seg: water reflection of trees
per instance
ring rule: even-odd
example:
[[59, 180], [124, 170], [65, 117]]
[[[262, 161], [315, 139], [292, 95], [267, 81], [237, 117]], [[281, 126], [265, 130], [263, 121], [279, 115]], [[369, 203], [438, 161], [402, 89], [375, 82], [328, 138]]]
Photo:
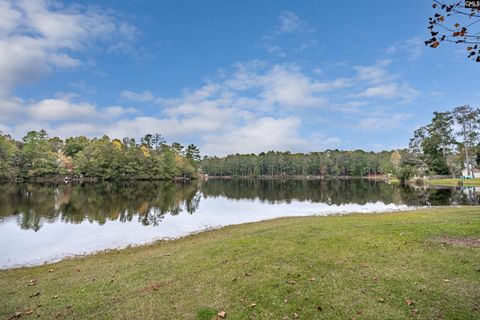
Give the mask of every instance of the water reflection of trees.
[[0, 184], [0, 218], [14, 216], [21, 228], [39, 230], [43, 223], [59, 220], [70, 223], [79, 223], [83, 221], [88, 221], [103, 224], [107, 221], [114, 220], [125, 222], [135, 220], [145, 225], [157, 225], [163, 219], [166, 214], [177, 215], [183, 211], [192, 214], [198, 207], [201, 196], [196, 185], [192, 183], [154, 182], [138, 182], [134, 183], [56, 184]]
[[181, 211], [193, 214], [198, 207], [202, 196], [206, 198], [225, 197], [229, 199], [257, 199], [270, 203], [298, 201], [307, 201], [339, 205], [349, 203], [364, 204], [368, 202], [379, 202], [421, 206], [426, 205], [478, 204], [477, 190], [473, 189], [402, 187], [369, 180], [266, 180], [254, 179], [232, 180], [212, 179], [201, 184], [196, 182], [175, 183], [168, 182], [96, 183], [72, 184], [30, 183], [20, 184], [0, 184], [0, 220], [12, 217], [16, 219], [21, 228], [39, 230], [42, 224], [57, 221], [68, 223], [77, 223], [88, 221], [103, 224], [107, 221], [136, 221], [145, 225], [158, 225], [167, 214], [178, 215]]
[[418, 188], [388, 184], [376, 181], [363, 179], [343, 180], [291, 180], [269, 179], [243, 179], [239, 180], [229, 179], [211, 179], [200, 186], [205, 198], [221, 196], [236, 199], [258, 199], [269, 203], [299, 201], [308, 201], [338, 205], [351, 203], [364, 204], [370, 202], [378, 202], [414, 205], [441, 205], [464, 204], [473, 204], [470, 198], [460, 191], [453, 188]]

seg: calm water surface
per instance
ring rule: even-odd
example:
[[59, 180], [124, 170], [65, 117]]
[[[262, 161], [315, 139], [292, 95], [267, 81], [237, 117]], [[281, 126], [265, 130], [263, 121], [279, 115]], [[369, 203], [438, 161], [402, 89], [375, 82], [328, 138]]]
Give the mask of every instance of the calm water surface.
[[354, 212], [379, 212], [406, 209], [413, 206], [460, 205], [478, 204], [478, 189], [438, 188], [420, 188], [404, 187], [366, 180], [336, 180], [332, 181], [294, 180], [229, 180], [213, 179], [202, 183], [198, 182], [175, 183], [169, 182], [103, 183], [61, 184], [46, 183], [0, 184], [0, 268], [36, 264], [60, 259], [66, 256], [93, 252], [104, 249], [151, 242], [158, 239], [176, 237], [209, 228], [286, 216], [319, 215]]

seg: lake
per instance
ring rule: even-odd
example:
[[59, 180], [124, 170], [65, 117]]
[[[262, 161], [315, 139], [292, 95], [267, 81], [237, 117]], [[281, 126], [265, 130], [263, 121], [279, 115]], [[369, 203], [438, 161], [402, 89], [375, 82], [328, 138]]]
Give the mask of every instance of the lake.
[[309, 180], [211, 179], [206, 181], [173, 182], [71, 183], [12, 183], [0, 184], [0, 268], [39, 264], [49, 261], [55, 261], [68, 256], [94, 252], [100, 250], [148, 243], [158, 239], [173, 238], [210, 228], [287, 216], [324, 215], [357, 212], [363, 213], [402, 210], [417, 206], [478, 205], [478, 188], [414, 188], [361, 179], [345, 180]]

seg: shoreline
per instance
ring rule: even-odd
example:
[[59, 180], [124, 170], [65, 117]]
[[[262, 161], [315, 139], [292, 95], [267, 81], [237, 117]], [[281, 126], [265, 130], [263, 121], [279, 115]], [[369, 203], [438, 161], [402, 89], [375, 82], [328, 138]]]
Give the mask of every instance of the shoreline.
[[300, 179], [323, 180], [332, 180], [339, 179], [337, 180], [358, 179], [385, 180], [387, 179], [387, 175], [367, 176], [329, 176], [307, 175], [259, 175], [255, 176], [251, 175], [243, 176], [224, 176], [208, 175], [204, 175], [203, 179], [204, 178], [209, 179], [286, 179], [284, 180], [293, 179]]
[[8, 318], [16, 314], [44, 318], [115, 319], [151, 319], [161, 317], [167, 319], [214, 319], [216, 314], [224, 311], [229, 319], [248, 319], [254, 311], [259, 318], [280, 319], [296, 313], [300, 319], [357, 317], [360, 309], [363, 317], [370, 319], [394, 318], [399, 319], [410, 318], [413, 309], [425, 318], [434, 318], [440, 313], [446, 318], [472, 319], [478, 317], [479, 277], [480, 241], [478, 231], [480, 223], [480, 211], [478, 207], [459, 207], [455, 208], [434, 208], [377, 214], [355, 214], [321, 217], [289, 217], [231, 226], [207, 231], [170, 241], [162, 241], [121, 250], [112, 250], [65, 260], [51, 264], [0, 271], [0, 318]]
[[381, 210], [377, 210], [366, 212], [353, 211], [349, 212], [340, 212], [324, 214], [310, 214], [294, 216], [281, 216], [254, 221], [213, 226], [186, 233], [175, 237], [161, 237], [139, 243], [133, 243], [116, 247], [100, 249], [85, 253], [61, 255], [36, 263], [16, 264], [9, 267], [0, 266], [0, 273], [4, 271], [32, 268], [59, 263], [66, 261], [86, 258], [100, 254], [106, 254], [119, 251], [128, 250], [133, 248], [146, 247], [152, 246], [156, 244], [161, 244], [179, 240], [209, 232], [226, 228], [240, 226], [244, 226], [252, 224], [260, 224], [277, 220], [315, 217], [320, 218], [362, 215], [376, 215], [402, 213], [408, 212], [427, 211], [438, 209], [443, 209], [480, 208], [480, 206], [463, 206], [415, 206], [408, 207], [408, 206], [390, 209]]

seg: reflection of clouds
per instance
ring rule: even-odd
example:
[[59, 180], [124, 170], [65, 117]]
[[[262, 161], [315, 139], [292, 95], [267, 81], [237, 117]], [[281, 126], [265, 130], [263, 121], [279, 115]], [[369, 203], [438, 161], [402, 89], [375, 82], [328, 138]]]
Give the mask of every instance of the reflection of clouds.
[[416, 188], [395, 186], [364, 180], [338, 181], [294, 180], [226, 180], [212, 179], [202, 184], [197, 183], [141, 182], [130, 184], [116, 184], [106, 183], [78, 185], [13, 184], [0, 186], [0, 243], [10, 243], [0, 248], [0, 266], [6, 267], [19, 264], [35, 264], [65, 256], [92, 252], [104, 249], [147, 243], [159, 238], [173, 238], [211, 228], [288, 216], [325, 215], [355, 212], [359, 213], [404, 210], [412, 206], [466, 204], [478, 203], [477, 188]]
[[[404, 205], [385, 204], [381, 202], [362, 204], [329, 205], [325, 203], [302, 202], [294, 200], [283, 203], [267, 203], [260, 200], [233, 200], [223, 197], [204, 199], [200, 202], [196, 201], [197, 209], [192, 216], [185, 208], [176, 215], [162, 215], [157, 208], [152, 208], [147, 214], [150, 223], [146, 225], [132, 221], [127, 222], [115, 221], [107, 221], [102, 224], [95, 222], [84, 221], [79, 224], [64, 223], [58, 220], [54, 223], [45, 224], [39, 232], [19, 229], [15, 219], [7, 219], [0, 226], [0, 243], [10, 242], [9, 246], [0, 246], [0, 267], [10, 267], [15, 265], [38, 264], [68, 256], [94, 252], [103, 249], [124, 247], [130, 245], [143, 244], [164, 238], [174, 238], [211, 228], [283, 217], [314, 215], [324, 215], [357, 212], [361, 213], [403, 210], [409, 208]], [[201, 194], [197, 193], [198, 200]]]

